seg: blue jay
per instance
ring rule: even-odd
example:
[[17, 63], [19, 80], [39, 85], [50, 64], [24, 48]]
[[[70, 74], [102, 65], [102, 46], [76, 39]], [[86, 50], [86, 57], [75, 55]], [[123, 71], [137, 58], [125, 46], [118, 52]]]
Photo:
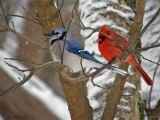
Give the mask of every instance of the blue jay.
[[[70, 68], [73, 72], [77, 72], [82, 71], [82, 66], [84, 67], [85, 68], [94, 68], [94, 67], [98, 68], [104, 65], [104, 64], [99, 61], [91, 55], [88, 51], [84, 50], [82, 44], [75, 39], [73, 37], [70, 33], [70, 32], [63, 28], [57, 28], [52, 31], [48, 33], [45, 33], [43, 34], [50, 37], [49, 41], [51, 53], [51, 55], [54, 61], [58, 61], [63, 63], [66, 66]], [[111, 69], [115, 69], [118, 67], [112, 66]], [[81, 58], [82, 60], [82, 65], [81, 64]], [[63, 52], [63, 48], [64, 46], [64, 50]]]

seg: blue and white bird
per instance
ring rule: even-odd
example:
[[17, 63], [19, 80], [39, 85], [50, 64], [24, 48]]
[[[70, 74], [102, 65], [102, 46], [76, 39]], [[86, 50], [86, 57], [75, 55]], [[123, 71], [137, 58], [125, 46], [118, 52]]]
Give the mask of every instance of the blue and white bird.
[[[82, 44], [80, 44], [80, 42], [75, 39], [74, 38], [70, 33], [70, 32], [63, 28], [55, 28], [55, 29], [48, 33], [44, 33], [44, 35], [49, 36], [49, 41], [51, 53], [51, 55], [54, 61], [58, 61], [63, 63], [64, 65], [68, 67], [74, 72], [78, 72], [82, 71], [82, 67], [83, 65], [83, 68], [98, 68], [104, 65], [104, 64], [99, 61], [91, 55], [88, 51], [84, 50]], [[114, 66], [110, 67], [113, 69], [117, 69], [118, 68]], [[82, 60], [82, 65], [81, 63], [81, 58]], [[63, 48], [64, 46], [64, 50], [63, 52]]]

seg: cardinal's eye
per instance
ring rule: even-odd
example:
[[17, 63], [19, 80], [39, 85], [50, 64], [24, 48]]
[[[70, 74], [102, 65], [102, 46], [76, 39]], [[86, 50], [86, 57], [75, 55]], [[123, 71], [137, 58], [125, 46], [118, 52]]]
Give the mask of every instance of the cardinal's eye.
[[101, 40], [104, 40], [105, 38], [105, 36], [100, 36]]

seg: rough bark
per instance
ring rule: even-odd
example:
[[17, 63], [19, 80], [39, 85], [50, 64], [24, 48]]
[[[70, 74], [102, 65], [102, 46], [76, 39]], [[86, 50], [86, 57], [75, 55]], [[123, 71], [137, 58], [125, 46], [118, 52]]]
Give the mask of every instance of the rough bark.
[[74, 83], [69, 83], [65, 81], [65, 78], [60, 77], [61, 82], [63, 89], [65, 95], [67, 100], [70, 113], [71, 117], [72, 120], [91, 120], [93, 119], [92, 114], [92, 109], [89, 104], [89, 102], [86, 96], [87, 96], [86, 93], [85, 88], [85, 84], [84, 82]]

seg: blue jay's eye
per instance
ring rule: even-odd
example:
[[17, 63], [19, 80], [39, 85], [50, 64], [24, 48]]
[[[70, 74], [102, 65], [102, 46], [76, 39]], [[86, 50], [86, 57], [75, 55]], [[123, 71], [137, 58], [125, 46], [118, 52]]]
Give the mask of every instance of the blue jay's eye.
[[54, 34], [54, 30], [50, 33], [52, 33], [53, 36]]
[[58, 35], [59, 33], [60, 32], [55, 32], [54, 35]]

